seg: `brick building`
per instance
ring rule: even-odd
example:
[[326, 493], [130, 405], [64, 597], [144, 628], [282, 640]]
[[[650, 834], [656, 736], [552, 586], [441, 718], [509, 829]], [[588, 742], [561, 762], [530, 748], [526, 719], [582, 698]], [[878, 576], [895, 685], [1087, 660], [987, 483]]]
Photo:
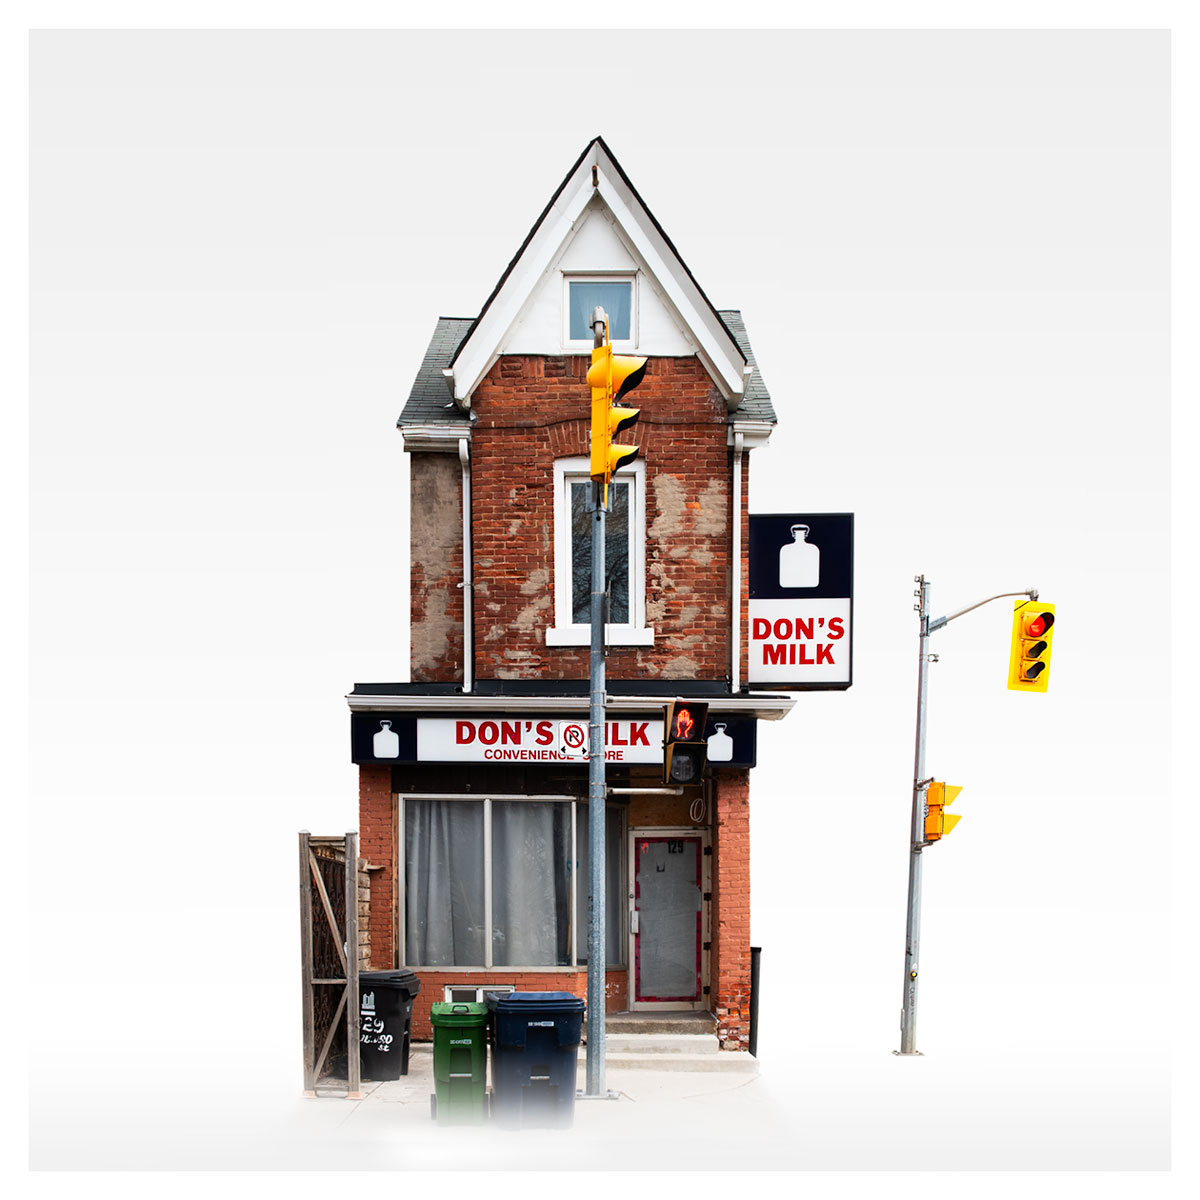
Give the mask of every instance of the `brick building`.
[[750, 968], [749, 796], [758, 720], [783, 718], [795, 701], [789, 696], [752, 694], [746, 685], [749, 452], [768, 440], [776, 418], [738, 312], [715, 309], [600, 138], [585, 147], [475, 318], [440, 318], [398, 423], [411, 464], [411, 683], [357, 684], [350, 696], [353, 756], [360, 769], [360, 850], [373, 867], [370, 941], [374, 968], [408, 966], [422, 977], [413, 1036], [430, 1037], [429, 1005], [436, 1000], [475, 997], [494, 986], [587, 993], [588, 766], [571, 737], [588, 719], [590, 545], [587, 518], [591, 331], [586, 324], [595, 305], [606, 308], [615, 351], [648, 357], [647, 373], [634, 398], [641, 421], [621, 439], [641, 445], [641, 456], [615, 477], [606, 544], [611, 594], [607, 635], [607, 783], [615, 788], [661, 787], [663, 702], [676, 696], [709, 702], [709, 763], [701, 783], [675, 796], [612, 792], [607, 809], [607, 994], [609, 1011], [699, 1010], [712, 1013], [722, 1046], [737, 1051], [748, 1043]]

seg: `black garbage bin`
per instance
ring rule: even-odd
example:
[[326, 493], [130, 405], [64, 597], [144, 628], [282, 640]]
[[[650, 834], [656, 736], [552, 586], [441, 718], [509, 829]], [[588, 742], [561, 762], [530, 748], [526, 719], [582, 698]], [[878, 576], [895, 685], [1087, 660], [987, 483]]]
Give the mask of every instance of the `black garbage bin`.
[[359, 974], [360, 1036], [360, 1071], [362, 1079], [374, 1081], [394, 1080], [408, 1073], [412, 1006], [420, 988], [420, 980], [414, 972], [406, 970], [363, 972]]
[[584, 1001], [567, 992], [516, 992], [505, 995], [490, 993], [486, 997], [492, 1020], [492, 1117], [502, 1128], [565, 1128], [573, 1124], [578, 1052], [581, 1041]]

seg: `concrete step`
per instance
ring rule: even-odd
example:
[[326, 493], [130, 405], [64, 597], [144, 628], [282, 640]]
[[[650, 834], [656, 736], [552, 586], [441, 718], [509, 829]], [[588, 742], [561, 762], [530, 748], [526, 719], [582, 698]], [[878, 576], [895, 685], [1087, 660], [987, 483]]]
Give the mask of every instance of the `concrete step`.
[[[606, 1020], [605, 1055], [606, 1068], [617, 1070], [653, 1070], [677, 1072], [717, 1072], [751, 1075], [758, 1073], [757, 1061], [748, 1053], [721, 1051], [717, 1035], [717, 1021], [711, 1013], [698, 1011], [676, 1012], [628, 1012], [607, 1014]], [[586, 1054], [586, 1029], [579, 1059], [582, 1069]]]
[[647, 1070], [677, 1072], [694, 1072], [751, 1075], [758, 1074], [757, 1059], [745, 1052], [726, 1052], [695, 1054], [684, 1053], [670, 1054], [609, 1053], [605, 1057], [606, 1070]]
[[717, 1027], [715, 1019], [711, 1013], [689, 1011], [660, 1013], [628, 1012], [609, 1014], [606, 1018], [606, 1032], [608, 1036], [621, 1035], [715, 1035]]
[[629, 1055], [652, 1055], [656, 1056], [686, 1054], [695, 1055], [715, 1055], [719, 1053], [719, 1045], [715, 1034], [617, 1034], [609, 1032], [605, 1038], [606, 1058], [616, 1054]]

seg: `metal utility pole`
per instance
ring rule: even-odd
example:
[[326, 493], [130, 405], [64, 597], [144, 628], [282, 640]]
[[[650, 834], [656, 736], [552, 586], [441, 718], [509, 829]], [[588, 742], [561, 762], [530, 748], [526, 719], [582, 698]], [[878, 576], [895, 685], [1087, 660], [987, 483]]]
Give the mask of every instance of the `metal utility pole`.
[[929, 615], [929, 582], [921, 575], [916, 577], [918, 602], [913, 608], [918, 612], [920, 623], [916, 734], [909, 865], [903, 1002], [901, 1016], [901, 1046], [898, 1055], [919, 1055], [916, 1045], [918, 963], [919, 959], [922, 870], [922, 851], [928, 843], [925, 836], [926, 796], [932, 779], [925, 776], [925, 746], [927, 719], [928, 665], [939, 658], [928, 651], [930, 635], [958, 617], [995, 599], [1024, 595], [1035, 601], [1039, 594], [1034, 588], [992, 596], [946, 616], [931, 619]]
[[[605, 482], [593, 480], [592, 529], [589, 756], [589, 908], [586, 1029], [586, 1097], [602, 1097], [606, 1094], [605, 1079], [606, 939], [605, 918], [606, 784], [604, 750], [605, 702], [604, 624], [605, 578]], [[594, 346], [603, 346], [607, 328], [607, 314], [598, 306], [593, 313]]]

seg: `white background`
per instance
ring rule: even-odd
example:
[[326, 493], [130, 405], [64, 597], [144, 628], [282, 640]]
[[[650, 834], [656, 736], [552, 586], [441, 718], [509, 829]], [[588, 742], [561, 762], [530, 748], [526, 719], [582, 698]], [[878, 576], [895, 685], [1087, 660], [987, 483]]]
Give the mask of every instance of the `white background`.
[[[855, 687], [843, 694], [803, 695], [784, 723], [761, 726], [753, 793], [754, 944], [763, 946], [760, 1058], [797, 1136], [751, 1148], [746, 1166], [781, 1169], [1162, 1170], [1170, 1164], [1170, 1027], [1181, 1011], [1171, 992], [1170, 655], [1170, 44], [1166, 32], [910, 32], [520, 33], [68, 33], [35, 35], [30, 56], [31, 493], [31, 967], [55, 1035], [32, 1040], [30, 1142], [34, 1167], [290, 1168], [304, 1164], [292, 1118], [301, 1084], [295, 832], [341, 833], [358, 822], [345, 693], [357, 682], [407, 678], [407, 466], [394, 425], [438, 316], [476, 314], [554, 189], [591, 136], [602, 134], [714, 304], [741, 309], [780, 422], [770, 447], [751, 456], [752, 510], [856, 513]], [[1058, 607], [1051, 689], [1043, 696], [1005, 690], [1010, 602], [991, 604], [934, 635], [928, 767], [963, 788], [958, 829], [927, 854], [918, 1059], [897, 1060], [916, 668], [913, 576], [924, 571], [937, 613], [1031, 584]], [[605, 62], [603, 87], [580, 75], [585, 62]]]

